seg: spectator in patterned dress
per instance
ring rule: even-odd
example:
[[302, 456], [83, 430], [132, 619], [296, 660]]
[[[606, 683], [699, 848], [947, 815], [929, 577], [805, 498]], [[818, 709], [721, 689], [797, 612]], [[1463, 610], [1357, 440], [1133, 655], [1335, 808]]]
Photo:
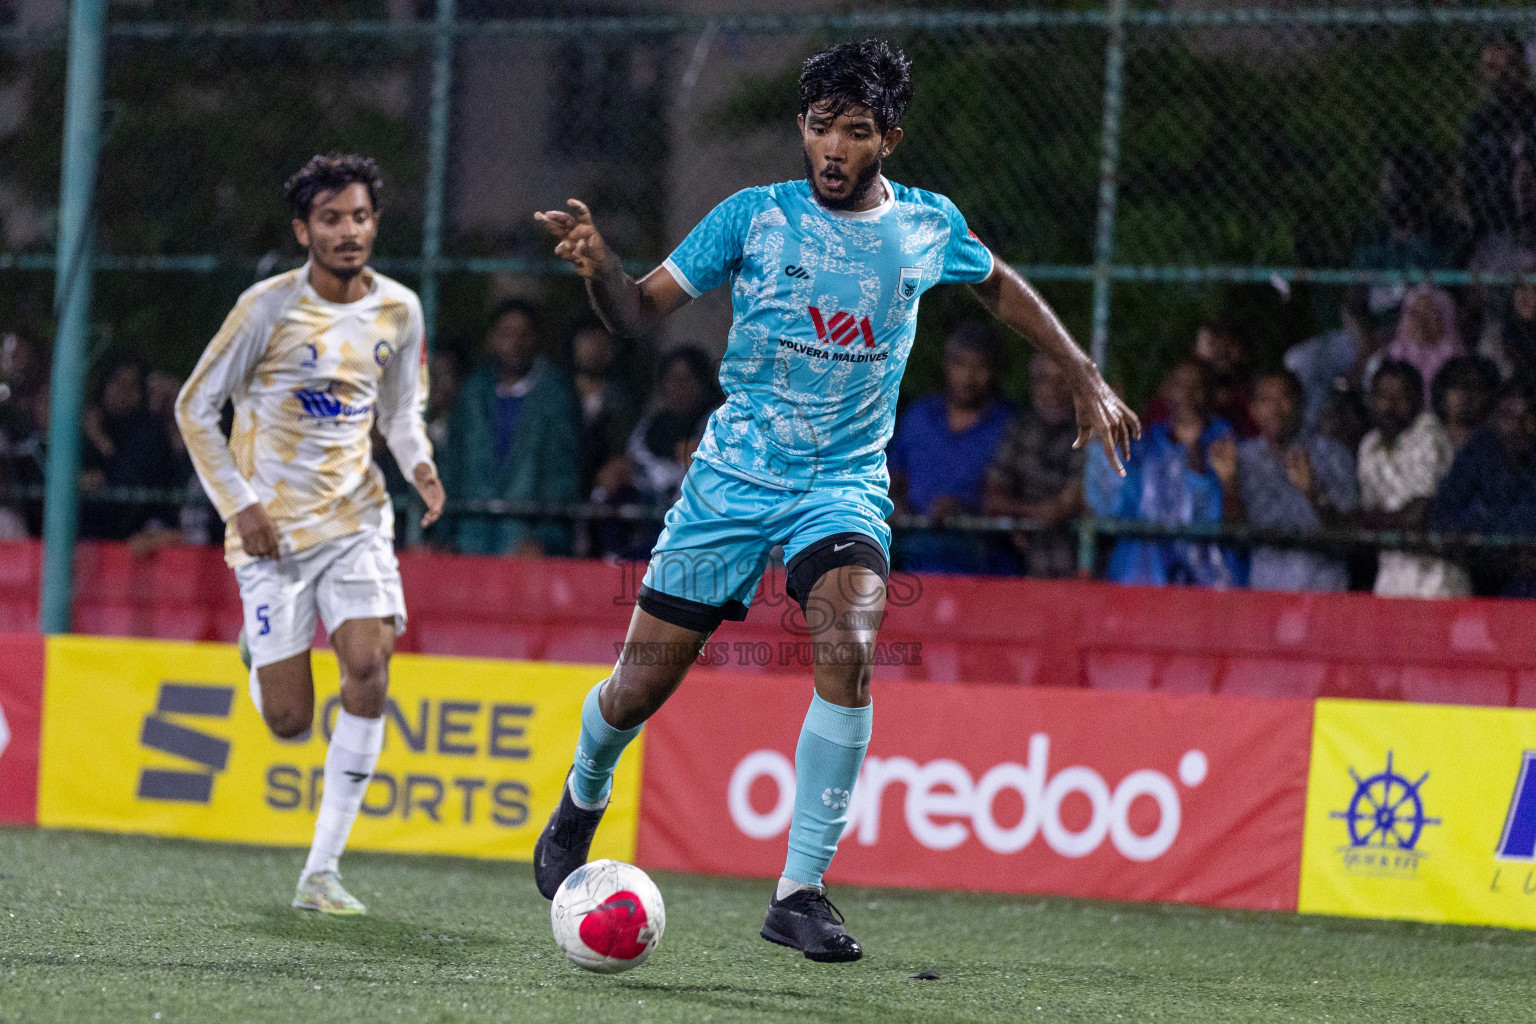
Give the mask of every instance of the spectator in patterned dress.
[[[1082, 480], [1085, 451], [1073, 447], [1079, 431], [1070, 387], [1059, 365], [1042, 354], [1035, 354], [1029, 366], [1030, 404], [1020, 411], [1004, 437], [988, 471], [982, 509], [985, 514], [1032, 519], [1047, 527], [1059, 527], [1082, 514], [1085, 508]], [[1076, 574], [1076, 538], [1064, 528], [1039, 532], [1015, 534], [1014, 543], [1023, 556], [1025, 574], [1038, 578], [1063, 578]]]
[[[1377, 529], [1410, 530], [1423, 528], [1435, 490], [1452, 465], [1453, 447], [1448, 436], [1431, 411], [1424, 409], [1422, 377], [1413, 365], [1400, 361], [1386, 361], [1373, 379], [1370, 404], [1376, 427], [1363, 439], [1358, 460], [1362, 517], [1364, 524]], [[1434, 556], [1385, 551], [1380, 556], [1374, 591], [1379, 596], [1420, 597], [1453, 597], [1471, 594], [1470, 580], [1463, 569]]]

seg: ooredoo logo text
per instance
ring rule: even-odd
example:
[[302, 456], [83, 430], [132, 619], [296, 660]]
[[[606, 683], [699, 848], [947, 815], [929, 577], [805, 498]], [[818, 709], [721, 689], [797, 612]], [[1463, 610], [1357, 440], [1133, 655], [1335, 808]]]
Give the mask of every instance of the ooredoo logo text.
[[[1027, 763], [1001, 762], [976, 777], [961, 763], [944, 757], [921, 764], [907, 757], [867, 757], [852, 793], [844, 838], [868, 846], [879, 842], [887, 788], [897, 783], [905, 789], [902, 818], [910, 836], [925, 848], [941, 851], [956, 848], [972, 835], [991, 852], [1010, 855], [1025, 849], [1038, 838], [1061, 857], [1081, 858], [1099, 849], [1107, 838], [1117, 852], [1133, 862], [1149, 862], [1165, 854], [1177, 838], [1182, 818], [1180, 788], [1189, 789], [1204, 783], [1209, 767], [1205, 753], [1193, 748], [1180, 757], [1174, 778], [1152, 767], [1132, 771], [1112, 786], [1099, 771], [1083, 764], [1051, 771], [1049, 734], [1039, 733], [1030, 736]], [[792, 760], [778, 750], [761, 749], [744, 756], [730, 776], [727, 795], [730, 819], [749, 839], [771, 839], [787, 831], [793, 811], [795, 776]], [[1143, 797], [1156, 803], [1158, 824], [1149, 832], [1139, 833], [1131, 824], [1131, 806]], [[994, 808], [1003, 792], [1012, 791], [1024, 804], [1016, 822], [1000, 824]], [[1091, 808], [1086, 820], [1063, 821], [1062, 806], [1071, 794], [1079, 794]], [[764, 807], [762, 779], [772, 784], [771, 806]]]

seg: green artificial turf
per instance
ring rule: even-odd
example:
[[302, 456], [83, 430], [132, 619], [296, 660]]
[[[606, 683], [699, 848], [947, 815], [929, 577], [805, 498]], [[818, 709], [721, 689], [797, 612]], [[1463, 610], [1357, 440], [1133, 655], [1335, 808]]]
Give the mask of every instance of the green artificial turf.
[[[1413, 925], [1064, 900], [845, 888], [832, 893], [867, 949], [866, 959], [853, 965], [815, 965], [758, 937], [769, 883], [658, 874], [667, 904], [666, 939], [648, 964], [623, 976], [594, 976], [569, 965], [551, 943], [546, 902], [534, 890], [528, 865], [350, 853], [343, 864], [348, 885], [372, 907], [367, 919], [327, 919], [287, 907], [303, 854], [295, 851], [65, 832], [0, 829], [0, 1022], [481, 1021], [663, 1022], [682, 1021], [1213, 1021], [1531, 1022], [1536, 1019], [1536, 935], [1491, 929]], [[923, 970], [937, 972], [937, 981], [910, 978]]]

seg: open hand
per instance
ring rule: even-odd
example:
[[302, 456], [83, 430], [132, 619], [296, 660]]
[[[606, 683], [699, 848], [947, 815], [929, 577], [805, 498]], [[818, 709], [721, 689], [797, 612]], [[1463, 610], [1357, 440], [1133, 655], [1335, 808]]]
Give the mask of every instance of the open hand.
[[422, 518], [421, 525], [423, 529], [429, 527], [440, 518], [445, 502], [445, 491], [434, 467], [429, 462], [420, 462], [413, 469], [413, 484], [426, 505], [426, 510]]
[[1298, 445], [1292, 445], [1283, 452], [1283, 463], [1288, 479], [1297, 490], [1310, 499], [1314, 496], [1315, 480], [1309, 458], [1304, 448]]
[[1206, 453], [1208, 463], [1222, 485], [1230, 485], [1236, 478], [1238, 471], [1238, 453], [1236, 444], [1232, 437], [1226, 435], [1211, 442]]
[[1077, 449], [1097, 437], [1116, 472], [1123, 478], [1126, 474], [1122, 458], [1129, 461], [1131, 441], [1141, 438], [1141, 426], [1138, 418], [1096, 371], [1092, 370], [1087, 380], [1079, 387], [1074, 389], [1073, 399], [1080, 430], [1072, 448]]
[[554, 254], [571, 263], [577, 274], [585, 278], [595, 277], [610, 257], [605, 241], [594, 225], [590, 210], [583, 202], [573, 198], [566, 201], [572, 212], [553, 210], [535, 213], [534, 219], [543, 224], [558, 241]]

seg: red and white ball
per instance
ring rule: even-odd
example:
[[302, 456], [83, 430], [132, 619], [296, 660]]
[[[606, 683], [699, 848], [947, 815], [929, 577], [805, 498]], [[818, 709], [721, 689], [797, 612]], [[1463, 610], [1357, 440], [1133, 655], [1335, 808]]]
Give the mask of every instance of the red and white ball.
[[587, 863], [568, 876], [552, 900], [551, 921], [555, 941], [573, 964], [600, 973], [619, 973], [641, 965], [660, 942], [665, 927], [665, 911], [661, 894], [644, 871], [628, 863], [609, 859]]

